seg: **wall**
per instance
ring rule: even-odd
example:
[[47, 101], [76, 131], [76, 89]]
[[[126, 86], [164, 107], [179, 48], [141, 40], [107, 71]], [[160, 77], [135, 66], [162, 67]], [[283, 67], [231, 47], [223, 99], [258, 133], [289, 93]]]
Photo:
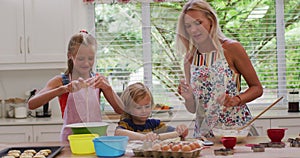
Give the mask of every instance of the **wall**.
[[[35, 88], [40, 89], [44, 87], [48, 80], [64, 71], [65, 70], [60, 70], [56, 69], [58, 70], [28, 70], [0, 71], [0, 98], [4, 98], [4, 99], [16, 97], [23, 98], [28, 98], [25, 94], [25, 92], [29, 90], [33, 90]], [[57, 98], [56, 98], [50, 102], [50, 109], [51, 107], [53, 117], [60, 117], [61, 115], [59, 106]]]

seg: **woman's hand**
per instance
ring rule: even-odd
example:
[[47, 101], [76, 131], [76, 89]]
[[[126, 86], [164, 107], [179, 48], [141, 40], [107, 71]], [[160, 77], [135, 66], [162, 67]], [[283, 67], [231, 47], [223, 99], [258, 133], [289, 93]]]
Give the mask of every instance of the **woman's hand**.
[[241, 99], [238, 95], [236, 96], [231, 96], [228, 94], [226, 94], [225, 97], [224, 104], [223, 105], [227, 107], [233, 106], [237, 106], [241, 105]]
[[188, 134], [188, 129], [186, 125], [185, 124], [181, 124], [176, 127], [176, 132], [182, 137], [186, 137]]
[[191, 84], [187, 84], [183, 78], [182, 80], [181, 78], [180, 83], [178, 87], [178, 93], [186, 100], [193, 98], [193, 90], [191, 86], [189, 85]]

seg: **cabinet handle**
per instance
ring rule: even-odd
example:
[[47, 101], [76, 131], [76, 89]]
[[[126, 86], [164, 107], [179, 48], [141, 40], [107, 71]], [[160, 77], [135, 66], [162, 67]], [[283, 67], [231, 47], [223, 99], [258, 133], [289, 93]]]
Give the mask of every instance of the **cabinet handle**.
[[29, 35], [27, 38], [27, 43], [28, 53], [30, 53], [30, 50], [29, 45], [30, 47], [29, 40], [30, 42], [29, 37]]
[[34, 141], [38, 142], [38, 136], [36, 136], [36, 140]]
[[28, 142], [30, 142], [30, 135], [28, 135]]
[[20, 43], [18, 44], [20, 44], [19, 49], [20, 47], [20, 54], [22, 54], [22, 36], [20, 36], [20, 41], [19, 39]]

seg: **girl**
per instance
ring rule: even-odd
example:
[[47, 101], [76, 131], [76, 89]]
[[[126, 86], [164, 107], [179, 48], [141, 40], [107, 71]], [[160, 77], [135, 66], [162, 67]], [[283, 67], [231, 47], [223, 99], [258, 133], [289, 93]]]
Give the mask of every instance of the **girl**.
[[96, 49], [97, 51], [97, 43], [95, 38], [86, 31], [83, 30], [72, 36], [69, 42], [67, 55], [68, 59], [68, 68], [65, 73], [56, 76], [49, 80], [45, 87], [29, 100], [28, 103], [30, 109], [35, 109], [43, 105], [58, 96], [64, 123], [61, 135], [61, 140], [66, 141], [68, 136], [71, 132], [70, 128], [64, 128], [68, 124], [86, 122], [92, 122], [101, 121], [100, 100], [100, 94], [103, 93], [105, 98], [112, 106], [116, 113], [122, 113], [123, 103], [113, 90], [106, 78], [104, 76], [97, 74], [95, 75], [92, 70], [94, 64]]
[[125, 111], [121, 118], [121, 121], [119, 122], [114, 135], [123, 135], [127, 136], [132, 140], [144, 140], [153, 141], [159, 138], [157, 134], [161, 133], [177, 131], [178, 135], [174, 136], [179, 136], [186, 137], [188, 133], [187, 126], [183, 124], [176, 127], [176, 129], [170, 126], [166, 126], [164, 123], [157, 119], [150, 119], [149, 117], [152, 111], [153, 100], [152, 95], [149, 89], [142, 83], [138, 82], [127, 87], [122, 94], [121, 98], [124, 104], [126, 110]]

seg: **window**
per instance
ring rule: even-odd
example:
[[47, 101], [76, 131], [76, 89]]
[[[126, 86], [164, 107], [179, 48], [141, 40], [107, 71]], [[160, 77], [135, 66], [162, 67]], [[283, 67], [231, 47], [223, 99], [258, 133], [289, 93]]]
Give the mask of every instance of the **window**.
[[[127, 3], [104, 3], [101, 1], [95, 3], [95, 12], [96, 34], [99, 46], [97, 58], [97, 70], [108, 77], [113, 87], [117, 92], [121, 92], [127, 85], [137, 81], [145, 82], [151, 89], [153, 93], [155, 102], [176, 106], [176, 108], [185, 108], [182, 106], [182, 99], [177, 93], [177, 88], [180, 78], [184, 78], [183, 71], [183, 54], [177, 54], [174, 50], [174, 43], [177, 19], [183, 4], [187, 1], [175, 1], [169, 0], [169, 2], [140, 3], [136, 1]], [[240, 41], [245, 48], [256, 70], [260, 80], [264, 87], [264, 95], [249, 104], [251, 104], [257, 107], [272, 103], [277, 97], [286, 96], [288, 91], [295, 89], [299, 91], [300, 85], [300, 72], [299, 68], [300, 60], [300, 41], [299, 37], [300, 22], [299, 24], [300, 5], [297, 0], [288, 0], [290, 1], [276, 0], [251, 1], [245, 0], [236, 0], [232, 1], [209, 1], [217, 12], [223, 32], [229, 37]], [[242, 81], [242, 90], [246, 89], [246, 83]]]

